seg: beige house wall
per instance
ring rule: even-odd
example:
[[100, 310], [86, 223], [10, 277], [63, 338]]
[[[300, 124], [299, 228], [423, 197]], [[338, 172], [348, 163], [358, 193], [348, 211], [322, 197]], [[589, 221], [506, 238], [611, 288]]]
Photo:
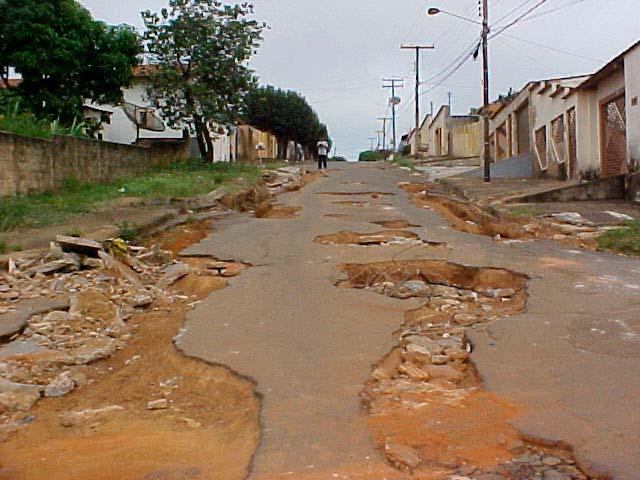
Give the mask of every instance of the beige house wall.
[[624, 91], [625, 85], [625, 76], [623, 71], [619, 71], [598, 83], [598, 88], [594, 90], [585, 90], [583, 95], [586, 95], [586, 107], [583, 111], [579, 112], [577, 130], [578, 128], [578, 156], [580, 168], [580, 172], [584, 175], [600, 174], [601, 170], [602, 120], [600, 112], [601, 110], [601, 103], [615, 95]]
[[429, 155], [431, 154], [430, 149], [432, 146], [430, 135], [430, 125], [432, 121], [432, 117], [430, 113], [425, 118], [420, 128], [420, 151], [427, 153]]
[[637, 46], [625, 56], [625, 74], [626, 98], [628, 157], [630, 170], [634, 171], [640, 171], [640, 46]]
[[451, 129], [452, 147], [452, 155], [456, 157], [474, 157], [479, 155], [480, 149], [480, 137], [481, 133], [480, 128], [480, 122], [476, 122], [474, 123], [457, 125]]
[[254, 163], [258, 162], [258, 152], [255, 147], [261, 142], [267, 149], [261, 152], [262, 159], [272, 159], [277, 157], [277, 139], [271, 134], [246, 125], [238, 126], [236, 135], [237, 139], [237, 157], [239, 161]]

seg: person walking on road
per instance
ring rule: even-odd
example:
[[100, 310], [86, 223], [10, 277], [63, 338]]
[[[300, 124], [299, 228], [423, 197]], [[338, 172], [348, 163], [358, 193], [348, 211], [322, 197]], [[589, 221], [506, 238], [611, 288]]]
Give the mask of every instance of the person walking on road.
[[327, 161], [329, 149], [330, 148], [328, 142], [324, 140], [318, 141], [317, 147], [318, 169], [326, 172], [327, 166]]

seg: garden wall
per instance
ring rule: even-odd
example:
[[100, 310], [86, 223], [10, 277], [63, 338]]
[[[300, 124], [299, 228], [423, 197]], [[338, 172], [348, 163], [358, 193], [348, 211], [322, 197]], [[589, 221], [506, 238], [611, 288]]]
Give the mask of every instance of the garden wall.
[[146, 147], [125, 145], [66, 136], [55, 136], [51, 139], [41, 139], [0, 132], [0, 196], [41, 193], [60, 189], [66, 179], [74, 179], [84, 183], [103, 183], [140, 173], [155, 167], [165, 166], [188, 157], [188, 142], [162, 143]]

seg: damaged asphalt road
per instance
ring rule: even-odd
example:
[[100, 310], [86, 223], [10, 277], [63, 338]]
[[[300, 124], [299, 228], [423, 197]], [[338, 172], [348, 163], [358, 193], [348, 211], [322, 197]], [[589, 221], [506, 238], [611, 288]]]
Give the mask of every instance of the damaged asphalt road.
[[[406, 310], [421, 306], [417, 299], [400, 300], [371, 292], [337, 288], [332, 284], [338, 264], [404, 260], [442, 259], [466, 265], [503, 268], [529, 275], [526, 312], [467, 330], [466, 334], [473, 347], [471, 358], [483, 381], [485, 390], [516, 407], [517, 413], [508, 421], [525, 435], [572, 445], [577, 462], [592, 471], [607, 472], [617, 479], [636, 479], [640, 464], [637, 445], [640, 367], [634, 355], [640, 345], [640, 260], [581, 250], [572, 250], [548, 240], [517, 243], [495, 242], [493, 238], [456, 231], [441, 215], [413, 204], [397, 183], [417, 180], [405, 171], [363, 164], [342, 166], [302, 191], [282, 195], [281, 202], [302, 207], [297, 217], [283, 222], [241, 216], [219, 222], [215, 233], [184, 253], [233, 259], [255, 265], [228, 288], [210, 296], [191, 313], [176, 346], [188, 355], [225, 366], [255, 381], [262, 399], [262, 439], [253, 461], [252, 478], [332, 478], [407, 478], [407, 471], [393, 469], [374, 446], [359, 397], [373, 367], [397, 345], [393, 333], [401, 327]], [[344, 231], [375, 233], [380, 228], [370, 222], [406, 220], [419, 237], [447, 244], [448, 248], [433, 248], [423, 244], [339, 245], [313, 243], [316, 237]], [[393, 192], [380, 203], [367, 196], [316, 195], [322, 192], [350, 191]]]

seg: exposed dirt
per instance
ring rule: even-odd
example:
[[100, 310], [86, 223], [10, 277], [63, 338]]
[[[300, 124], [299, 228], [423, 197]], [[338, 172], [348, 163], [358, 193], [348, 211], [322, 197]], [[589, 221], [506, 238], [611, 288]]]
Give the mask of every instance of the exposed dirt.
[[325, 217], [330, 218], [338, 218], [345, 219], [350, 218], [350, 215], [346, 214], [332, 213], [330, 214], [326, 214]]
[[404, 230], [389, 230], [385, 231], [372, 233], [360, 233], [349, 231], [343, 231], [333, 234], [317, 236], [313, 242], [326, 245], [332, 244], [337, 245], [359, 245], [363, 246], [370, 245], [377, 245], [393, 243], [422, 242], [419, 236], [413, 232]]
[[322, 195], [345, 196], [370, 196], [373, 198], [377, 198], [381, 196], [392, 196], [396, 193], [387, 192], [363, 191], [365, 192], [319, 192], [318, 195]]
[[413, 203], [420, 207], [434, 210], [444, 217], [458, 230], [468, 233], [490, 236], [498, 239], [526, 241], [545, 238], [554, 240], [569, 247], [597, 250], [597, 236], [593, 235], [594, 229], [550, 222], [541, 219], [524, 216], [501, 214], [495, 214], [470, 202], [437, 192], [438, 188], [432, 184], [422, 184], [402, 183], [399, 187], [408, 192]]
[[296, 217], [298, 212], [302, 211], [302, 207], [273, 204], [269, 202], [263, 202], [255, 207], [255, 214], [256, 218], [279, 219], [291, 219]]
[[172, 251], [175, 255], [189, 246], [199, 242], [206, 237], [210, 230], [211, 221], [207, 220], [200, 222], [190, 223], [168, 230], [162, 233], [157, 236], [144, 239], [143, 243], [146, 247], [150, 247], [155, 243], [159, 243], [163, 249]]
[[359, 207], [372, 207], [381, 206], [383, 207], [392, 205], [389, 203], [378, 202], [356, 201], [336, 201], [332, 204], [341, 205], [347, 205]]
[[570, 446], [539, 442], [524, 438], [510, 423], [518, 414], [518, 408], [483, 391], [480, 378], [469, 359], [472, 348], [465, 335], [465, 328], [485, 325], [495, 319], [514, 315], [524, 310], [527, 296], [525, 275], [503, 269], [470, 267], [443, 261], [404, 261], [340, 265], [334, 282], [338, 287], [367, 289], [396, 298], [425, 298], [422, 307], [406, 312], [403, 326], [397, 331], [398, 345], [372, 369], [372, 375], [362, 393], [363, 407], [369, 416], [368, 421], [373, 440], [390, 464], [401, 470], [412, 471], [417, 478], [444, 478], [444, 474], [466, 476], [496, 475], [495, 479], [565, 478], [572, 479], [602, 478], [577, 468]]
[[417, 225], [411, 223], [404, 220], [388, 220], [386, 221], [380, 221], [370, 222], [373, 224], [381, 226], [387, 229], [397, 229], [416, 228], [421, 226]]
[[[220, 366], [213, 366], [183, 356], [175, 350], [172, 341], [193, 303], [226, 286], [227, 280], [218, 276], [210, 276], [211, 259], [185, 259], [193, 269], [172, 288], [184, 295], [178, 301], [171, 303], [164, 299], [157, 300], [147, 311], [134, 315], [130, 321], [136, 333], [125, 348], [112, 357], [82, 368], [88, 382], [64, 398], [41, 400], [32, 412], [34, 419], [3, 443], [0, 456], [0, 479], [17, 479], [34, 480], [56, 478], [68, 480], [103, 479], [130, 479], [245, 478], [254, 452], [259, 442], [259, 400], [254, 394], [254, 385]], [[208, 225], [204, 223], [179, 227], [154, 239], [176, 252], [203, 237]], [[92, 415], [67, 427], [61, 425], [61, 414], [101, 408], [116, 405], [123, 409], [96, 416]], [[147, 410], [147, 402], [167, 398], [168, 409]]]

